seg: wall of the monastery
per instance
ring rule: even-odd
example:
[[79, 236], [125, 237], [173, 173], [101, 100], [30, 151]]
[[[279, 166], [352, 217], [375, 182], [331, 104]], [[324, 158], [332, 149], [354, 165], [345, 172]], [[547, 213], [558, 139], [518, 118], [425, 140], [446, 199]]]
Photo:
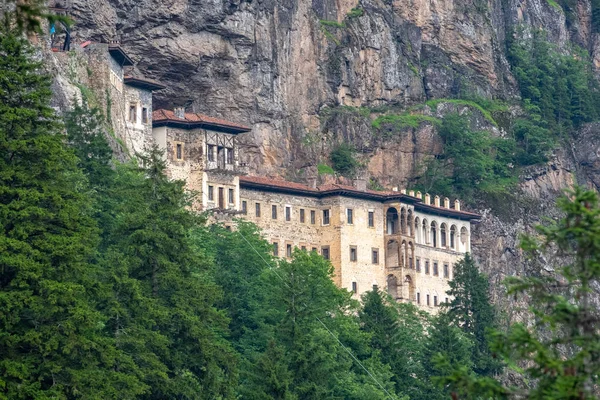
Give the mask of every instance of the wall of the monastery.
[[[261, 228], [264, 236], [271, 243], [275, 242], [279, 243], [279, 256], [286, 256], [286, 244], [290, 244], [294, 247], [302, 248], [304, 245], [309, 251], [315, 246], [320, 254], [323, 243], [322, 238], [322, 206], [318, 199], [247, 189], [241, 188], [240, 193], [240, 201], [246, 201], [247, 212], [243, 217]], [[286, 221], [285, 206], [291, 207], [291, 216], [290, 221]], [[272, 206], [277, 206], [277, 219], [272, 219]], [[300, 209], [305, 209], [305, 222], [300, 222]], [[311, 224], [311, 210], [315, 212], [315, 223]], [[256, 215], [256, 203], [260, 204], [260, 216]]]
[[[337, 206], [333, 208], [340, 223], [339, 233], [340, 232], [341, 267], [340, 286], [352, 291], [352, 283], [356, 281], [357, 297], [370, 290], [376, 285], [384, 290], [386, 283], [384, 236], [384, 221], [382, 204], [378, 202], [344, 197], [340, 197]], [[369, 227], [368, 215], [370, 210], [374, 214], [374, 227]], [[351, 248], [356, 248], [356, 261], [351, 260]], [[378, 262], [373, 264], [373, 249], [378, 252]], [[348, 222], [348, 209], [352, 210], [352, 224]]]
[[[239, 198], [239, 177], [230, 173], [222, 172], [216, 171], [208, 171], [203, 173], [203, 180], [201, 192], [197, 194], [201, 197], [203, 210], [207, 210], [215, 208], [220, 208], [232, 210], [239, 210], [240, 201]], [[231, 202], [230, 195], [230, 190], [233, 195]], [[212, 190], [212, 199], [209, 197]], [[222, 206], [218, 203], [222, 201]]]
[[[421, 244], [427, 244], [431, 245], [433, 243], [432, 236], [432, 223], [436, 228], [436, 243], [437, 247], [442, 247], [448, 249], [453, 249], [461, 253], [470, 252], [470, 223], [467, 221], [462, 221], [457, 219], [427, 214], [420, 212], [415, 212], [415, 228], [419, 227], [415, 231], [415, 242]], [[451, 230], [452, 226], [456, 228], [454, 240], [451, 240]], [[443, 228], [444, 228], [446, 237], [445, 246], [443, 246], [442, 235]], [[423, 221], [427, 222], [424, 231], [423, 227]], [[454, 247], [450, 247], [453, 241]]]
[[[124, 85], [124, 107], [123, 111], [127, 117], [125, 124], [125, 143], [132, 154], [144, 154], [153, 146], [152, 123], [152, 92], [148, 90], [136, 88], [128, 85]], [[132, 119], [129, 111], [131, 106], [134, 106], [136, 110]], [[144, 112], [146, 116], [146, 122], [143, 118]]]

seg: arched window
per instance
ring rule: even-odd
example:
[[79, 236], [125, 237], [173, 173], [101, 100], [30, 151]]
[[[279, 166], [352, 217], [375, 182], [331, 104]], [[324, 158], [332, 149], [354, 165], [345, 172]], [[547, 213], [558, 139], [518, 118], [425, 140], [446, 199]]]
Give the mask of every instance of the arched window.
[[398, 213], [396, 209], [392, 207], [387, 210], [386, 215], [386, 220], [387, 234], [394, 234], [398, 233]]
[[427, 244], [429, 241], [428, 235], [427, 232], [427, 224], [428, 224], [426, 219], [425, 218], [422, 222], [422, 232], [423, 244]]
[[406, 222], [407, 217], [406, 210], [405, 208], [401, 208], [400, 220], [401, 226], [401, 232], [402, 234], [406, 234], [407, 232], [407, 220]]
[[432, 221], [431, 226], [431, 243], [433, 247], [437, 247], [437, 225], [435, 221]]
[[440, 240], [441, 246], [442, 248], [446, 248], [447, 244], [446, 232], [447, 232], [445, 223], [442, 223], [440, 226]]
[[466, 227], [462, 227], [460, 233], [460, 238], [462, 251], [467, 252], [469, 252], [470, 248], [469, 243], [469, 235], [468, 231]]
[[450, 248], [455, 249], [455, 244], [456, 230], [456, 226], [454, 225], [452, 225], [450, 229]]
[[421, 238], [420, 220], [417, 216], [415, 219], [415, 242], [418, 243], [422, 243]]
[[411, 242], [409, 242], [408, 245], [408, 267], [409, 269], [413, 269], [414, 267], [414, 244]]
[[404, 283], [405, 283], [408, 289], [408, 297], [406, 297], [410, 300], [413, 300], [415, 297], [415, 288], [412, 279], [409, 275], [406, 275], [404, 279]]
[[407, 219], [408, 223], [408, 233], [411, 237], [414, 236], [414, 220], [412, 210], [409, 209], [408, 211], [408, 215]]
[[395, 276], [393, 275], [388, 275], [387, 280], [387, 290], [389, 295], [394, 299], [398, 298], [397, 287], [397, 280]]

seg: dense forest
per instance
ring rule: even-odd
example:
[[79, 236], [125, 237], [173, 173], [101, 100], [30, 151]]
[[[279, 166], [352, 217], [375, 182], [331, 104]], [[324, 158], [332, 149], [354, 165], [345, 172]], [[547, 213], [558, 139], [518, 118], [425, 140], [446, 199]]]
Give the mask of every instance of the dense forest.
[[[290, 259], [275, 259], [270, 246], [254, 225], [239, 220], [232, 231], [190, 211], [191, 194], [184, 192], [183, 182], [167, 180], [162, 154], [156, 149], [127, 163], [116, 162], [106, 140], [102, 113], [83, 102], [60, 118], [50, 106], [50, 79], [22, 34], [4, 29], [0, 39], [0, 399], [239, 399], [489, 399], [493, 398], [596, 399], [600, 375], [599, 315], [590, 297], [600, 278], [600, 206], [597, 194], [577, 189], [559, 202], [565, 218], [540, 228], [536, 237], [523, 237], [522, 249], [529, 254], [533, 275], [507, 281], [507, 294], [527, 297], [533, 317], [529, 324], [505, 326], [503, 316], [491, 305], [488, 280], [468, 254], [454, 269], [448, 301], [434, 317], [411, 305], [394, 303], [381, 288], [374, 288], [359, 301], [332, 283], [332, 265], [318, 254], [297, 250]], [[537, 127], [537, 118], [522, 121], [521, 141], [537, 150], [524, 151], [520, 157], [543, 157], [545, 147], [534, 134], [545, 128], [558, 132], [580, 122], [589, 112], [572, 107], [566, 116], [544, 102], [554, 94], [531, 92], [538, 114], [558, 116], [551, 127]], [[548, 256], [565, 262], [558, 274], [543, 273]], [[533, 59], [515, 46], [513, 55], [526, 69]], [[462, 122], [453, 116], [443, 123], [449, 137]]]

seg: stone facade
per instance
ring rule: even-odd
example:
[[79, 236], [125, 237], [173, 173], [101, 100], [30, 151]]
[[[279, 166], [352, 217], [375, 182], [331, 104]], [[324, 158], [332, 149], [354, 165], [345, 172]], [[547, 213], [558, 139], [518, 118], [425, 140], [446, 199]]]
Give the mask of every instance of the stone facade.
[[240, 177], [240, 204], [243, 217], [261, 227], [265, 238], [273, 244], [275, 255], [289, 258], [294, 248], [317, 252], [330, 260], [335, 270], [334, 280], [337, 285], [354, 292], [357, 298], [375, 286], [385, 289], [398, 301], [411, 302], [434, 314], [440, 304], [448, 300], [446, 293], [454, 264], [470, 250], [471, 221], [478, 220], [477, 215], [459, 210], [459, 202], [451, 209], [449, 202], [428, 204], [429, 195], [425, 200], [398, 192], [375, 192], [337, 185], [316, 188], [253, 177]]

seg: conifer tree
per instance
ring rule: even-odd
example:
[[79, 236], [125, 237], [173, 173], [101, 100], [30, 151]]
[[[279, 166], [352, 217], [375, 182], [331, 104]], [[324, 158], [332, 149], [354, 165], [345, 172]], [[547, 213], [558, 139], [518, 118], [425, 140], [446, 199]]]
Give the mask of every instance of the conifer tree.
[[3, 395], [12, 399], [53, 398], [102, 398], [133, 397], [146, 389], [134, 376], [122, 372], [115, 366], [132, 367], [130, 358], [114, 348], [113, 341], [104, 333], [105, 320], [95, 307], [96, 277], [101, 273], [88, 261], [98, 240], [98, 232], [91, 215], [90, 199], [79, 191], [86, 183], [77, 166], [77, 158], [65, 145], [60, 126], [50, 106], [50, 79], [41, 73], [41, 64], [31, 61], [33, 52], [27, 43], [12, 32], [3, 31], [0, 35], [0, 327], [0, 385]]
[[468, 252], [463, 259], [454, 265], [454, 273], [453, 278], [449, 283], [450, 289], [447, 294], [453, 297], [447, 306], [448, 315], [455, 324], [472, 339], [475, 344], [473, 348], [473, 370], [478, 374], [488, 376], [495, 374], [501, 369], [499, 362], [494, 358], [489, 347], [488, 331], [496, 327], [495, 307], [491, 304], [489, 290], [489, 282], [486, 276], [479, 272], [474, 260]]

